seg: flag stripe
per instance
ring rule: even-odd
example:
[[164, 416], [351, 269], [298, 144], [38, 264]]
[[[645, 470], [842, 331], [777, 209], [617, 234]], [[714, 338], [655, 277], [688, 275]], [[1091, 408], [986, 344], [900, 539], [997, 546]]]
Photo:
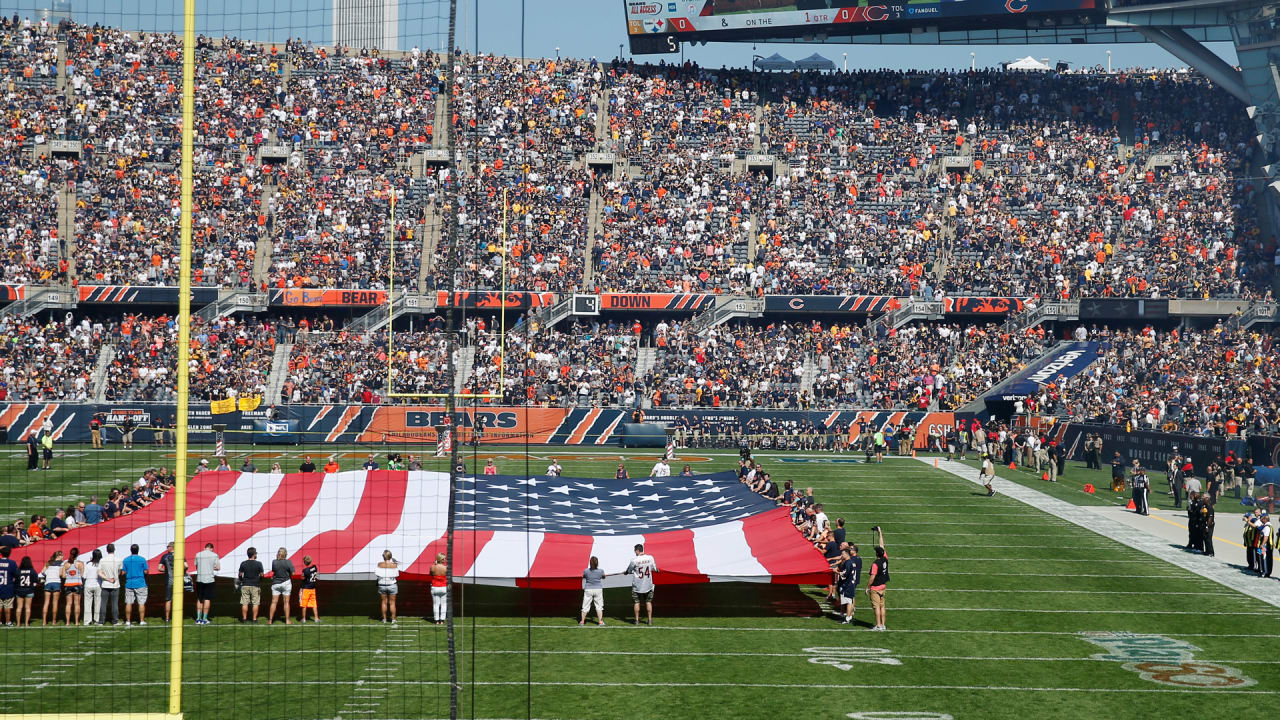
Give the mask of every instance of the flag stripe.
[[788, 508], [780, 507], [742, 520], [743, 535], [751, 553], [772, 579], [773, 582], [783, 582], [824, 584], [830, 579], [830, 570], [821, 554], [796, 531], [790, 519]]
[[[247, 548], [253, 547], [268, 558], [273, 557], [276, 548], [285, 547], [287, 551], [296, 550], [303, 542], [302, 538], [313, 536], [315, 532], [307, 534], [306, 530], [327, 515], [341, 499], [340, 488], [350, 487], [350, 481], [336, 476], [314, 472], [286, 474], [278, 489], [253, 518], [246, 522], [209, 529], [206, 533], [215, 544], [215, 551], [233, 561], [225, 564], [220, 574], [225, 577], [235, 577], [238, 561], [247, 557]], [[193, 553], [203, 549], [203, 543], [198, 540], [188, 551]], [[296, 556], [295, 565], [301, 567], [301, 556]]]
[[526, 577], [537, 555], [544, 536], [542, 532], [496, 531], [493, 536], [479, 551], [472, 567], [468, 569], [466, 576], [486, 580], [491, 584], [515, 585], [515, 579]]
[[706, 577], [699, 570], [695, 547], [693, 530], [686, 529], [646, 535], [644, 544], [646, 553], [653, 556], [659, 569], [654, 581], [660, 584], [666, 584], [696, 582], [707, 582]]
[[408, 472], [404, 471], [391, 471], [382, 470], [368, 472], [356, 511], [349, 524], [344, 528], [323, 533], [313, 538], [297, 550], [297, 554], [325, 558], [329, 566], [335, 568], [345, 567], [355, 555], [366, 547], [372, 540], [385, 532], [389, 524], [400, 517], [404, 503]]
[[771, 573], [754, 556], [744, 534], [742, 521], [733, 521], [717, 525], [693, 529], [693, 539], [698, 568], [703, 575], [729, 577], [736, 580], [763, 579], [767, 581]]
[[[453, 566], [449, 572], [455, 580], [460, 580], [468, 573], [481, 550], [494, 536], [493, 531], [480, 531], [460, 530], [455, 532]], [[417, 577], [424, 577], [428, 575], [436, 554], [447, 554], [447, 537], [443, 535], [430, 543], [414, 564], [401, 574]]]
[[516, 583], [525, 587], [531, 583], [536, 587], [570, 589], [581, 587], [582, 571], [588, 567], [594, 543], [592, 536], [552, 533], [546, 533], [543, 538], [533, 563], [528, 573], [529, 581]]
[[406, 569], [414, 565], [430, 544], [432, 539], [444, 533], [448, 504], [448, 475], [443, 473], [423, 473], [407, 474], [407, 482], [401, 514], [397, 523], [382, 534], [374, 538], [341, 569], [338, 573], [352, 573], [365, 571], [380, 561], [384, 550], [391, 550], [395, 559]]

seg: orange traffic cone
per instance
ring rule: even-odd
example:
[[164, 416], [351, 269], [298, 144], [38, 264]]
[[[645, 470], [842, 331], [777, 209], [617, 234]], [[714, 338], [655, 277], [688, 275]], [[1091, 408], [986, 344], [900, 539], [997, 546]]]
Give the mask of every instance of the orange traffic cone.
[[1131, 499], [1130, 499], [1126, 506], [1126, 509], [1131, 510], [1136, 510], [1136, 506], [1133, 500]]
[[934, 467], [937, 468], [939, 467], [939, 462], [938, 458], [935, 457], [934, 460]]
[[1042, 473], [1042, 479], [1043, 481], [1047, 481], [1049, 480], [1049, 476], [1047, 472]]
[[1016, 464], [1015, 462], [1011, 462], [1008, 467], [1012, 470], [1016, 470]]

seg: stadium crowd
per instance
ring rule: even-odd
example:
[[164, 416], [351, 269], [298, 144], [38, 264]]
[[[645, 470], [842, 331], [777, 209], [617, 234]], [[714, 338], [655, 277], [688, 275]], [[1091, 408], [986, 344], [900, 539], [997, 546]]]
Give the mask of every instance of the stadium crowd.
[[[650, 291], [834, 294], [1200, 297], [1261, 295], [1277, 246], [1256, 222], [1251, 121], [1237, 103], [1197, 73], [1162, 71], [1008, 73], [995, 71], [917, 73], [882, 71], [770, 74], [695, 66], [465, 55], [458, 59], [454, 117], [439, 114], [444, 74], [440, 55], [419, 50], [395, 53], [221, 37], [198, 42], [195, 282], [230, 287], [320, 288], [446, 287], [453, 259], [461, 286], [478, 289]], [[173, 285], [177, 273], [179, 40], [175, 35], [6, 19], [0, 27], [0, 62], [15, 119], [0, 145], [9, 218], [0, 235], [5, 281]], [[440, 121], [447, 119], [462, 160], [455, 177], [416, 155], [441, 145]], [[457, 210], [462, 236], [457, 258], [437, 239], [439, 219]], [[591, 151], [616, 152], [623, 169], [610, 175], [583, 162]], [[48, 140], [81, 140], [80, 157], [50, 159]], [[59, 234], [61, 203], [75, 197], [72, 236]], [[748, 154], [774, 155], [776, 165], [749, 165]], [[66, 41], [66, 63], [57, 63], [58, 41]], [[267, 148], [283, 148], [286, 157], [260, 155]]]
[[1083, 372], [1063, 382], [1044, 387], [1042, 404], [1049, 412], [1064, 412], [1071, 417], [1145, 429], [1157, 429], [1215, 436], [1280, 432], [1280, 398], [1276, 385], [1277, 371], [1276, 348], [1279, 335], [1275, 330], [1232, 330], [1220, 324], [1210, 329], [1176, 329], [1161, 332], [1149, 326], [1142, 329], [1090, 328], [1087, 335], [1100, 343], [1098, 360]]

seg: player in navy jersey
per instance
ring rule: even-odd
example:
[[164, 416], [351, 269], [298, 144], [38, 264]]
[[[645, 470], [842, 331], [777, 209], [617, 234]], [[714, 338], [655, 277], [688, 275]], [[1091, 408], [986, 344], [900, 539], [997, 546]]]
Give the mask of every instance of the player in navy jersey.
[[34, 597], [38, 584], [39, 576], [33, 565], [30, 556], [25, 556], [19, 564], [16, 588], [16, 607], [15, 614], [17, 625], [29, 627]]
[[0, 621], [5, 626], [14, 626], [13, 618], [14, 612], [18, 568], [16, 563], [10, 559], [11, 550], [10, 546], [0, 546]]

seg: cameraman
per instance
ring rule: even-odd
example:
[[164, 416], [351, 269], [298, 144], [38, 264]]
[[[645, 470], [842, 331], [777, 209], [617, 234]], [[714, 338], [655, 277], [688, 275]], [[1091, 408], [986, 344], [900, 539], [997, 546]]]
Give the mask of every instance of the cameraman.
[[890, 581], [889, 566], [889, 561], [884, 545], [883, 534], [879, 525], [873, 528], [879, 543], [874, 548], [876, 558], [871, 567], [868, 582], [867, 593], [870, 597], [875, 619], [875, 624], [871, 629], [875, 631], [883, 631], [887, 629], [885, 623], [885, 592]]

